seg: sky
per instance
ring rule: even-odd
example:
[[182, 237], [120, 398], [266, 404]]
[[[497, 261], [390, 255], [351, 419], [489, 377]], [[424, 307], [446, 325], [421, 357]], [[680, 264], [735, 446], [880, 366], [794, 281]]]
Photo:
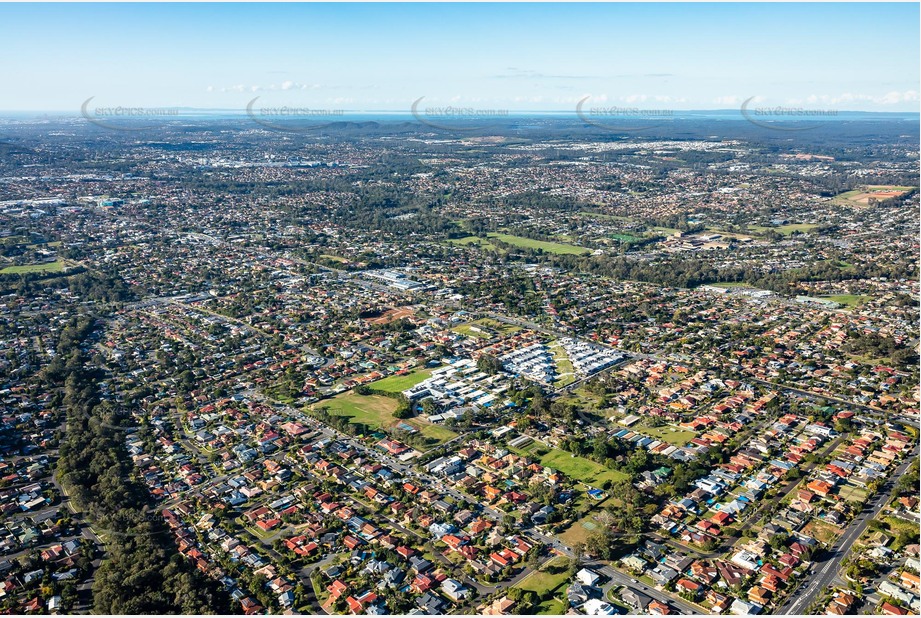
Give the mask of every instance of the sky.
[[915, 3], [691, 4], [644, 3], [580, 4], [434, 4], [125, 4], [0, 4], [0, 22], [6, 25], [0, 44], [0, 110], [76, 112], [92, 96], [92, 106], [182, 107], [243, 110], [258, 96], [256, 105], [324, 110], [408, 112], [417, 100], [417, 106], [519, 111], [573, 111], [577, 105], [657, 110], [734, 109], [753, 96], [757, 105], [799, 107], [812, 110], [917, 112], [919, 108], [919, 4]]

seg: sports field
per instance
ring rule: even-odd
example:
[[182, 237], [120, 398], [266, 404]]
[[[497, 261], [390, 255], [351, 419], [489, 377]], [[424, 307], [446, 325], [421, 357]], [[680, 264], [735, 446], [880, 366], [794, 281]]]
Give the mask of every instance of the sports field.
[[867, 206], [871, 198], [880, 201], [900, 196], [915, 187], [888, 185], [868, 185], [860, 188], [842, 193], [835, 197], [834, 200], [839, 203], [854, 206]]
[[417, 368], [404, 375], [393, 375], [369, 384], [370, 387], [377, 390], [396, 393], [401, 392], [414, 386], [431, 376], [433, 369]]
[[491, 233], [487, 235], [511, 245], [523, 248], [536, 249], [540, 249], [545, 252], [556, 254], [581, 255], [590, 252], [586, 248], [568, 244], [546, 241], [537, 240], [501, 233]]
[[23, 274], [49, 272], [62, 272], [65, 267], [64, 263], [60, 260], [45, 263], [11, 266], [0, 269], [0, 274]]

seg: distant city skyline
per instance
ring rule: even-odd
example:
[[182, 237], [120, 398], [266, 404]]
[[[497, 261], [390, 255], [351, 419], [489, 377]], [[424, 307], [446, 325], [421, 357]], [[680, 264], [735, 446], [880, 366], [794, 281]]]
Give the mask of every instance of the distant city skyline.
[[90, 96], [93, 105], [243, 110], [258, 96], [258, 106], [311, 108], [315, 110], [407, 113], [420, 98], [429, 106], [524, 112], [574, 111], [577, 105], [679, 111], [737, 109], [749, 98], [752, 104], [822, 110], [917, 113], [919, 106], [919, 6], [915, 3], [693, 4], [346, 4], [0, 4], [0, 19], [10, 26], [0, 47], [11, 61], [0, 67], [3, 89], [0, 110], [77, 113]]

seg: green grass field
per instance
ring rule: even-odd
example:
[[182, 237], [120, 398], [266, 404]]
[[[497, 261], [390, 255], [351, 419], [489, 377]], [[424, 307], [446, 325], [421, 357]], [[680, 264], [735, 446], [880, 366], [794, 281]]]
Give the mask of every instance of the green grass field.
[[838, 493], [839, 497], [849, 502], [862, 502], [867, 497], [867, 492], [865, 489], [856, 487], [849, 485], [844, 485], [839, 488]]
[[899, 518], [890, 516], [883, 519], [888, 526], [893, 540], [890, 548], [896, 551], [901, 550], [905, 545], [912, 544], [917, 544], [919, 541], [919, 530], [917, 525]]
[[564, 531], [555, 536], [566, 545], [572, 547], [578, 543], [585, 543], [588, 539], [590, 535], [600, 528], [594, 519], [591, 513], [581, 519], [574, 522]]
[[819, 298], [839, 303], [849, 309], [857, 307], [870, 299], [870, 296], [862, 295], [845, 294], [841, 295], [836, 295], [820, 296]]
[[434, 425], [421, 418], [416, 418], [400, 420], [392, 415], [397, 407], [397, 400], [381, 395], [360, 395], [351, 391], [315, 404], [316, 407], [327, 406], [330, 414], [348, 417], [351, 422], [362, 423], [376, 429], [390, 429], [399, 422], [404, 422], [416, 428], [425, 436], [439, 442], [444, 442], [454, 438], [457, 434], [445, 427]]
[[[475, 321], [459, 325], [450, 330], [466, 336], [482, 338], [486, 339], [490, 338], [489, 331], [496, 331], [504, 335], [510, 335], [522, 330], [518, 327], [513, 325], [507, 324], [488, 318], [485, 318]], [[484, 327], [479, 331], [473, 330], [473, 327]]]
[[557, 342], [555, 342], [548, 347], [555, 358], [557, 379], [554, 383], [555, 387], [560, 388], [576, 381], [575, 371], [571, 361], [562, 345]]
[[867, 194], [882, 191], [897, 191], [906, 192], [916, 187], [888, 185], [867, 185], [856, 189], [844, 192], [834, 197], [834, 201], [841, 204], [850, 205], [862, 205], [861, 198]]
[[371, 388], [382, 391], [396, 393], [401, 392], [421, 382], [431, 376], [433, 369], [418, 368], [405, 375], [393, 375], [374, 382], [369, 385]]
[[529, 590], [535, 592], [539, 598], [547, 593], [552, 593], [561, 589], [568, 582], [566, 567], [568, 560], [562, 557], [556, 557], [551, 560], [543, 567], [544, 571], [534, 571], [518, 583], [515, 587], [524, 590]]
[[540, 249], [548, 253], [574, 255], [582, 255], [588, 253], [589, 249], [568, 244], [536, 240], [502, 233], [491, 233], [487, 235], [511, 245], [523, 248]]
[[749, 226], [749, 228], [752, 232], [759, 233], [764, 233], [768, 231], [773, 231], [785, 236], [789, 236], [796, 232], [806, 233], [818, 227], [818, 224], [801, 223], [796, 224], [787, 224], [774, 227], [760, 226]]
[[475, 246], [483, 250], [498, 251], [498, 248], [486, 239], [475, 236], [468, 236], [460, 239], [449, 239], [446, 241], [450, 244], [461, 246]]
[[55, 272], [62, 272], [65, 268], [64, 263], [60, 260], [55, 260], [57, 261], [46, 263], [14, 266], [10, 266], [0, 269], [0, 274], [25, 274], [32, 273]]
[[689, 441], [697, 436], [695, 432], [666, 426], [656, 427], [650, 427], [642, 425], [635, 425], [630, 429], [649, 436], [669, 443], [676, 446], [684, 446]]
[[554, 449], [539, 459], [541, 464], [562, 472], [573, 479], [587, 483], [598, 488], [606, 480], [613, 482], [629, 478], [626, 474], [605, 467], [588, 459], [574, 455], [559, 449]]

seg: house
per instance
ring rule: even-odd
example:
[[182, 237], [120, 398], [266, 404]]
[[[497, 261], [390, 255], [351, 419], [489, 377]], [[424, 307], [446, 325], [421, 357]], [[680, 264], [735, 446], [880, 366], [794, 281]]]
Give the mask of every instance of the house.
[[586, 568], [583, 568], [576, 573], [575, 577], [578, 582], [586, 586], [593, 586], [601, 579], [600, 575]]
[[600, 589], [584, 585], [578, 582], [574, 582], [567, 590], [567, 600], [572, 607], [577, 607], [583, 604], [590, 599], [598, 597], [602, 594]]
[[679, 572], [682, 573], [686, 571], [694, 561], [692, 558], [685, 556], [679, 553], [671, 553], [666, 556], [664, 564], [670, 568], [674, 569]]
[[711, 610], [715, 613], [721, 613], [729, 607], [731, 597], [719, 593], [712, 589], [709, 589], [706, 594], [706, 599], [712, 606]]
[[741, 550], [732, 556], [731, 562], [746, 569], [753, 571], [759, 569], [758, 556], [747, 550]]
[[748, 595], [749, 600], [762, 605], [766, 605], [770, 600], [771, 596], [771, 592], [762, 586], [754, 586], [749, 590]]
[[416, 599], [417, 606], [429, 615], [435, 615], [444, 614], [449, 607], [447, 602], [440, 597], [429, 592], [426, 592]]
[[618, 613], [612, 605], [600, 599], [590, 599], [582, 606], [582, 611], [587, 615], [614, 615]]
[[620, 560], [624, 565], [631, 570], [640, 573], [642, 573], [646, 570], [647, 562], [638, 556], [632, 554]]
[[517, 603], [506, 596], [500, 598], [495, 600], [489, 605], [483, 607], [479, 615], [489, 616], [500, 615], [510, 615], [516, 604]]
[[695, 598], [699, 595], [702, 589], [701, 583], [699, 584], [686, 578], [683, 578], [678, 580], [675, 586], [678, 591], [688, 594]]
[[751, 602], [747, 602], [740, 599], [735, 599], [730, 606], [729, 611], [735, 615], [755, 615], [761, 612], [762, 607], [755, 603]]
[[899, 607], [893, 605], [888, 602], [883, 602], [879, 609], [881, 614], [885, 615], [889, 615], [898, 616], [908, 615], [908, 610], [903, 609]]
[[442, 590], [447, 597], [456, 602], [460, 601], [470, 596], [470, 590], [464, 586], [461, 582], [455, 579], [449, 578], [442, 582]]
[[642, 593], [631, 588], [628, 588], [621, 593], [621, 599], [637, 611], [642, 611], [646, 609], [652, 600], [652, 598]]
[[919, 585], [921, 585], [921, 580], [918, 575], [915, 574], [908, 571], [902, 571], [900, 578], [902, 585], [910, 590], [919, 591]]

